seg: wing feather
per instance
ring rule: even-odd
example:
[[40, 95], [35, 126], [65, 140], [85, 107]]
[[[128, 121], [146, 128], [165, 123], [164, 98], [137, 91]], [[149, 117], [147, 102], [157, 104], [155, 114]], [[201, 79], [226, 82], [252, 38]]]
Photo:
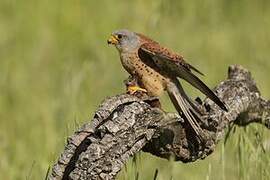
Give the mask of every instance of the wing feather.
[[141, 59], [148, 65], [154, 69], [159, 71], [160, 72], [173, 77], [177, 76], [185, 80], [191, 84], [193, 86], [199, 90], [213, 101], [222, 109], [226, 111], [228, 111], [224, 103], [217, 97], [213, 91], [209, 88], [196, 76], [191, 72], [191, 69], [196, 71], [197, 72], [202, 73], [189, 64], [184, 61], [183, 57], [171, 52], [171, 51], [165, 48], [162, 48], [158, 43], [152, 42], [150, 43], [146, 43], [142, 45], [139, 49], [138, 53], [140, 58]]

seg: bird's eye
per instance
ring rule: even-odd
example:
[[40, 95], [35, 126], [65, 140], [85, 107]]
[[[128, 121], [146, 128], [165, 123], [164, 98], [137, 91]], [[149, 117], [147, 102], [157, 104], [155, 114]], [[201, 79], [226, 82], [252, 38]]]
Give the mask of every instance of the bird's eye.
[[120, 39], [123, 37], [120, 33], [118, 36], [117, 34], [117, 38]]

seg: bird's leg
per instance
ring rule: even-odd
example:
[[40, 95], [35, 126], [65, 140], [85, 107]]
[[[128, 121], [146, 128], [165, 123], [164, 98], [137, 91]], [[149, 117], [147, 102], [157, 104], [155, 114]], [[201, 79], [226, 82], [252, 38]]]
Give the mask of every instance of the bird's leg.
[[137, 78], [136, 78], [132, 76], [128, 76], [130, 77], [126, 80], [124, 82], [126, 86], [127, 93], [133, 95], [137, 93], [147, 93], [147, 90], [140, 87], [138, 83]]

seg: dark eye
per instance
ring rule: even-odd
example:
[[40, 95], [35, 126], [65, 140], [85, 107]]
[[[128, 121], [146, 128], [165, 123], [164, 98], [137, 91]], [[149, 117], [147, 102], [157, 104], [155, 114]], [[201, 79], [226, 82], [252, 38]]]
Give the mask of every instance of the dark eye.
[[119, 39], [121, 39], [123, 36], [120, 34], [118, 34], [117, 37]]

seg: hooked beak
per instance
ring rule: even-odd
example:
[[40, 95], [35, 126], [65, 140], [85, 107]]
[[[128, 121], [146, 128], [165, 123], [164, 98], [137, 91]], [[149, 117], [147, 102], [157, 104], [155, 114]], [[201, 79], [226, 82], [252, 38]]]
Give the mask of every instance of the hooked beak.
[[115, 45], [119, 43], [119, 39], [114, 35], [111, 35], [109, 39], [107, 41], [108, 44], [111, 44]]

